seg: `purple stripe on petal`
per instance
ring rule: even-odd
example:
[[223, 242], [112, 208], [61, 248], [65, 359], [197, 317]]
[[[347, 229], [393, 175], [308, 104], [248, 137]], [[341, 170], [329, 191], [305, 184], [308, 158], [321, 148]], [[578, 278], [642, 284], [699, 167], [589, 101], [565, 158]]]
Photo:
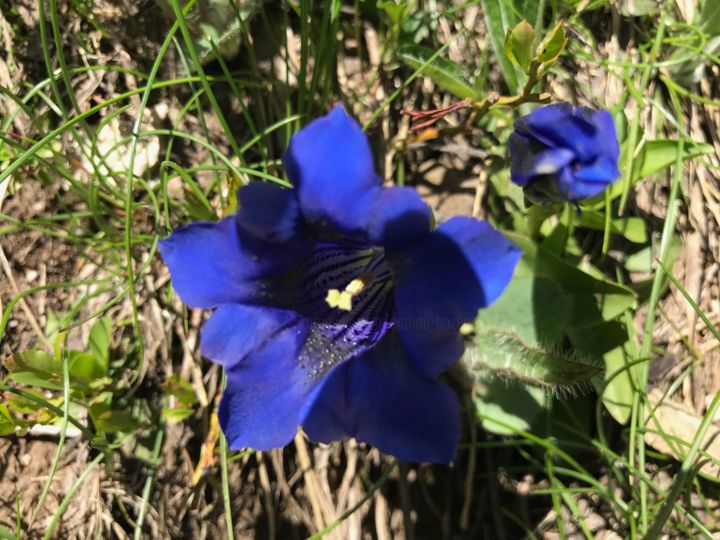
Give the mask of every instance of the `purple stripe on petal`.
[[[263, 283], [262, 301], [268, 312], [294, 313], [308, 323], [308, 333], [297, 354], [297, 363], [309, 379], [317, 379], [339, 364], [371, 348], [393, 324], [391, 320], [394, 306], [393, 286], [383, 250], [350, 243], [336, 244], [318, 243], [299, 265], [290, 272], [283, 274]], [[329, 290], [344, 291], [357, 279], [363, 282], [363, 289], [352, 294], [350, 311], [327, 304]]]

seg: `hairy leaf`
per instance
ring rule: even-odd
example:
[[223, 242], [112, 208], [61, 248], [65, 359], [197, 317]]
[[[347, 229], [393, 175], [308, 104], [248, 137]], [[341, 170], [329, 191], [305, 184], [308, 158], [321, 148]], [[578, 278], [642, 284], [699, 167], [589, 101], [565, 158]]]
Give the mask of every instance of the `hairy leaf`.
[[466, 356], [466, 364], [471, 371], [488, 370], [495, 374], [504, 376], [537, 386], [560, 390], [569, 389], [587, 384], [595, 377], [602, 373], [602, 368], [596, 364], [586, 361], [582, 361], [572, 354], [553, 347], [530, 346], [515, 333], [494, 329], [477, 332], [470, 354]]

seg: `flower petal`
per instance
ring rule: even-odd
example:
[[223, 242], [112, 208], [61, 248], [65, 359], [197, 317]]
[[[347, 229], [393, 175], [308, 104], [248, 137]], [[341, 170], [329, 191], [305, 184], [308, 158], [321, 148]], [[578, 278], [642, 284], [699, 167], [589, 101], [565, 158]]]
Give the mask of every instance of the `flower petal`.
[[594, 196], [605, 190], [609, 182], [588, 181], [584, 181], [579, 178], [568, 167], [559, 173], [556, 180], [559, 191], [565, 200], [572, 201], [578, 201], [585, 198]]
[[434, 378], [454, 365], [463, 355], [465, 348], [464, 342], [457, 326], [445, 328], [440, 324], [421, 330], [413, 330], [411, 325], [407, 326], [396, 322], [398, 333], [408, 356], [423, 376]]
[[578, 169], [575, 173], [575, 177], [580, 181], [592, 183], [592, 182], [601, 183], [605, 186], [613, 182], [620, 177], [620, 172], [618, 168], [617, 159], [605, 156], [599, 156], [596, 160]]
[[259, 270], [261, 266], [258, 261], [249, 260], [242, 251], [235, 218], [230, 216], [216, 223], [206, 222], [195, 223], [179, 228], [158, 245], [163, 258], [170, 271], [173, 285], [183, 301], [192, 307], [211, 308], [224, 303], [240, 302], [252, 294], [253, 287], [249, 281], [254, 271]]
[[218, 415], [223, 430], [232, 449], [249, 448], [267, 450], [284, 446], [291, 441], [301, 421], [300, 413], [308, 396], [322, 380], [309, 378], [306, 372], [297, 362], [297, 354], [307, 337], [308, 328], [303, 320], [297, 324], [286, 328], [227, 371], [227, 385], [220, 403]]
[[431, 229], [432, 215], [429, 207], [414, 189], [397, 187], [382, 189], [378, 194], [370, 211], [367, 228], [370, 244], [396, 249], [427, 236]]
[[429, 325], [433, 328], [458, 328], [462, 323], [474, 319], [479, 308], [487, 306], [497, 298], [509, 281], [521, 254], [520, 250], [487, 223], [469, 217], [458, 216], [444, 223], [424, 240], [403, 251], [389, 254], [389, 260], [395, 280], [396, 309], [399, 316], [418, 325]]
[[227, 370], [232, 369], [236, 365], [254, 352], [263, 348], [286, 328], [298, 320], [298, 315], [293, 312], [269, 308], [236, 304], [225, 304], [220, 306], [203, 326], [200, 337], [200, 349], [203, 356], [221, 365]]
[[312, 122], [293, 136], [284, 159], [286, 169], [296, 189], [302, 211], [307, 222], [316, 229], [322, 231], [335, 229], [350, 234], [362, 234], [367, 223], [369, 211], [380, 189], [381, 182], [375, 172], [371, 151], [365, 134], [357, 123], [338, 105], [329, 114]]
[[612, 115], [607, 110], [592, 110], [590, 114], [590, 118], [597, 131], [598, 135], [596, 141], [599, 147], [599, 155], [607, 158], [617, 166], [617, 162], [619, 157], [620, 151], [616, 130]]
[[[301, 410], [305, 407], [311, 393], [332, 371], [351, 359], [371, 349], [390, 327], [387, 323], [380, 321], [356, 320], [343, 324], [328, 320], [317, 321], [303, 318], [292, 312], [257, 307], [237, 306], [221, 306], [206, 325], [201, 336], [203, 354], [218, 360], [226, 369], [228, 383], [219, 412], [221, 424], [233, 448], [249, 447], [263, 450], [283, 446], [291, 439], [302, 418]], [[236, 330], [232, 329], [233, 324], [242, 325]]]
[[239, 206], [237, 214], [238, 224], [242, 231], [259, 239], [271, 243], [283, 243], [296, 240], [301, 236], [302, 218], [296, 196], [292, 190], [283, 188], [277, 185], [263, 182], [253, 182], [237, 190], [237, 194]]
[[592, 122], [592, 110], [582, 107], [575, 107], [566, 103], [558, 103], [536, 109], [529, 115], [518, 120], [516, 127], [522, 132], [529, 132], [541, 141], [549, 146], [567, 148], [571, 149], [580, 161], [589, 161], [598, 155], [597, 129]]
[[405, 357], [401, 345], [390, 335], [375, 348], [335, 369], [318, 389], [302, 423], [303, 428], [311, 440], [326, 443], [351, 436], [372, 445], [386, 453], [411, 462], [449, 463], [454, 459], [460, 435], [460, 412], [457, 398], [451, 389], [437, 380], [423, 377]]
[[535, 141], [531, 141], [526, 137], [516, 132], [510, 138], [508, 142], [509, 149], [512, 181], [523, 187], [538, 176], [555, 174], [563, 168], [572, 163], [575, 157], [572, 151], [566, 148], [552, 148], [544, 147]]

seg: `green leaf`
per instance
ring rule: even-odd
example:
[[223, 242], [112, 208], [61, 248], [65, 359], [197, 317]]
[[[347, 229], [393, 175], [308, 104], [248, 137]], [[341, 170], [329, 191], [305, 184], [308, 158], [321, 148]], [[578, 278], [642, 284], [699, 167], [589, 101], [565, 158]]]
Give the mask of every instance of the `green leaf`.
[[[562, 218], [540, 243], [542, 247], [557, 256], [562, 256], [568, 247], [568, 244], [570, 240], [570, 231], [566, 223]], [[541, 229], [541, 231], [546, 230], [551, 224], [550, 222], [546, 222]]]
[[[652, 245], [647, 247], [626, 257], [624, 265], [627, 271], [632, 272], [650, 272], [655, 268], [654, 259], [655, 250]], [[670, 241], [668, 256], [668, 267], [671, 268], [682, 250], [682, 242], [679, 236], [673, 234]]]
[[654, 265], [653, 252], [655, 251], [652, 246], [648, 246], [626, 257], [625, 262], [625, 269], [629, 272], [651, 272]]
[[541, 277], [545, 277], [555, 282], [565, 291], [571, 293], [595, 293], [604, 297], [613, 295], [625, 298], [628, 307], [634, 304], [634, 292], [628, 288], [603, 278], [595, 277], [579, 269], [541, 246], [536, 245], [530, 238], [514, 232], [504, 231], [504, 235], [512, 242], [523, 250], [522, 266], [532, 274]]
[[[621, 235], [633, 243], [645, 243], [648, 241], [647, 224], [643, 218], [637, 217], [625, 217], [621, 218], [613, 218], [610, 222], [610, 233]], [[605, 230], [605, 216], [598, 211], [592, 210], [583, 210], [581, 215], [576, 219], [579, 226], [601, 231]]]
[[[252, 16], [257, 12], [260, 4], [259, 0], [198, 0], [185, 19], [185, 21], [192, 36], [193, 45], [203, 65], [215, 59], [211, 45], [215, 45], [224, 57], [233, 57], [239, 50], [243, 35], [243, 27]], [[157, 0], [172, 21], [175, 17], [170, 0]], [[181, 7], [188, 2], [182, 0]]]
[[99, 357], [95, 354], [87, 352], [72, 350], [68, 352], [69, 371], [71, 376], [71, 385], [77, 378], [86, 384], [103, 378], [107, 372], [107, 363], [105, 359]]
[[504, 42], [504, 50], [509, 60], [521, 68], [524, 72], [528, 71], [533, 55], [533, 44], [535, 40], [535, 32], [532, 26], [525, 20], [523, 20], [507, 32]]
[[621, 153], [625, 150], [626, 146], [624, 143], [628, 138], [629, 124], [626, 114], [623, 110], [615, 110], [609, 112], [612, 112], [613, 120], [616, 130], [617, 139], [622, 142], [621, 147]]
[[0, 436], [3, 436], [11, 434], [15, 431], [15, 422], [13, 416], [6, 405], [0, 402]]
[[20, 536], [15, 534], [3, 525], [0, 525], [0, 539], [5, 540], [19, 540], [17, 539], [22, 537]]
[[560, 21], [548, 32], [538, 47], [536, 55], [539, 61], [546, 63], [554, 63], [565, 48], [567, 41], [564, 27], [564, 23]]
[[109, 365], [111, 337], [112, 337], [112, 322], [110, 318], [104, 317], [94, 323], [90, 331], [88, 341], [88, 350], [97, 358], [99, 367], [103, 371], [101, 376], [107, 373]]
[[400, 23], [400, 41], [403, 43], [410, 43], [419, 44], [429, 36], [431, 25], [434, 21], [426, 19], [426, 14], [421, 10], [416, 11], [406, 11], [405, 15]]
[[[630, 186], [647, 177], [670, 167], [676, 162], [676, 156], [679, 149], [680, 141], [672, 139], [647, 140], [633, 163], [633, 171], [631, 177]], [[681, 160], [685, 161], [703, 155], [715, 153], [712, 145], [690, 141], [685, 141]], [[620, 179], [611, 185], [607, 191], [607, 195], [611, 201], [621, 196], [625, 187], [624, 179]], [[602, 208], [605, 204], [605, 195], [604, 193], [589, 199], [583, 204], [583, 208]], [[630, 151], [627, 140], [621, 145], [620, 171], [625, 172], [625, 167]]]
[[167, 422], [171, 424], [179, 423], [189, 417], [194, 413], [194, 409], [185, 407], [163, 407], [162, 412], [162, 418]]
[[512, 9], [508, 9], [506, 5], [507, 0], [481, 0], [482, 8], [486, 26], [488, 30], [490, 41], [495, 52], [504, 78], [511, 94], [517, 94], [520, 89], [520, 85], [518, 81], [518, 72], [504, 51], [504, 41], [507, 31], [517, 20]]
[[466, 357], [465, 363], [472, 373], [479, 373], [485, 370], [535, 386], [562, 390], [584, 385], [603, 372], [598, 364], [582, 359], [575, 354], [557, 347], [532, 346], [520, 338], [515, 332], [496, 329], [483, 329], [477, 333], [472, 347]]
[[173, 375], [161, 384], [163, 390], [166, 394], [174, 396], [182, 405], [189, 407], [197, 403], [197, 396], [191, 384], [179, 375]]
[[217, 216], [207, 200], [198, 196], [193, 189], [185, 188], [184, 191], [184, 209], [188, 216], [194, 220], [203, 221], [217, 221]]
[[562, 339], [572, 311], [572, 302], [570, 296], [564, 292], [551, 280], [535, 276], [515, 276], [501, 296], [489, 307], [479, 311], [475, 324], [478, 332], [490, 329], [507, 330], [515, 333], [530, 346], [554, 344]]
[[573, 314], [567, 326], [584, 327], [594, 325], [606, 320], [612, 320], [636, 304], [636, 293], [631, 289], [608, 280], [597, 272], [598, 275], [592, 275], [571, 264], [542, 246], [536, 245], [530, 238], [517, 233], [505, 231], [506, 237], [524, 251], [518, 270], [519, 274], [531, 275], [549, 279], [571, 296], [573, 305]]
[[92, 404], [89, 408], [93, 421], [98, 430], [103, 432], [110, 433], [120, 432], [129, 433], [135, 431], [140, 427], [140, 423], [129, 410], [123, 409], [116, 409], [104, 402]]
[[46, 315], [47, 321], [45, 327], [44, 332], [49, 341], [53, 344], [60, 330], [65, 327], [68, 315], [67, 313], [53, 310], [48, 308]]
[[545, 410], [545, 390], [533, 386], [528, 388], [516, 385], [508, 385], [505, 381], [495, 378], [490, 378], [475, 384], [475, 400], [476, 414], [485, 430], [500, 435], [514, 435], [518, 430], [529, 431], [538, 418]]
[[528, 236], [533, 237], [539, 237], [541, 229], [549, 217], [562, 214], [563, 206], [559, 204], [547, 205], [540, 205], [532, 204], [527, 208], [526, 215]]
[[595, 385], [598, 391], [602, 391], [601, 397], [606, 408], [616, 421], [622, 424], [626, 423], [630, 415], [634, 389], [632, 378], [636, 368], [627, 366], [627, 357], [625, 353], [624, 346], [628, 339], [627, 332], [620, 324], [613, 321], [605, 323], [589, 328], [572, 328], [568, 329], [569, 338], [572, 344], [579, 352], [593, 358], [601, 360], [605, 366], [604, 374], [606, 387], [602, 390], [603, 383], [596, 381]]
[[9, 373], [9, 377], [16, 382], [22, 385], [31, 386], [53, 390], [61, 390], [63, 380], [61, 363], [55, 359], [55, 357], [43, 351], [37, 350], [28, 350], [11, 355], [6, 361], [5, 366]]
[[[637, 169], [633, 174], [633, 183], [665, 169], [668, 168], [675, 163], [678, 150], [681, 142], [677, 140], [660, 139], [647, 141], [643, 147], [636, 161]], [[713, 154], [715, 151], [713, 146], [708, 144], [689, 141], [685, 141], [681, 158], [683, 161], [707, 154]]]
[[[29, 415], [35, 413], [44, 408], [40, 403], [16, 394], [11, 394], [7, 396], [6, 402], [12, 411], [22, 415]], [[39, 391], [31, 389], [24, 389], [24, 393], [33, 395], [44, 400], [45, 396]]]
[[102, 434], [92, 438], [89, 442], [90, 446], [95, 449], [101, 450], [105, 450], [111, 447], [106, 436]]
[[660, 7], [660, 0], [622, 0], [624, 1], [619, 3], [619, 9], [621, 14], [626, 17], [633, 17], [658, 14]]
[[[436, 84], [461, 99], [469, 98], [475, 100], [479, 99], [479, 95], [471, 83], [463, 76], [461, 68], [453, 62], [443, 57], [437, 56], [425, 66], [422, 73], [428, 76]], [[399, 59], [413, 69], [418, 69], [425, 64], [435, 55], [437, 51], [418, 45], [408, 44], [401, 47], [398, 53]]]
[[[578, 356], [560, 346], [572, 313], [572, 298], [550, 280], [535, 276], [515, 276], [501, 297], [488, 308], [481, 310], [475, 322], [476, 333], [462, 361], [474, 383], [477, 413], [485, 429], [495, 433], [508, 435], [517, 431], [530, 429], [538, 416], [545, 411], [545, 393], [547, 388], [558, 390], [570, 390], [579, 386], [587, 386], [591, 380], [601, 374], [601, 365], [580, 360]], [[501, 379], [520, 381], [531, 386], [512, 385]]]
[[[43, 351], [35, 350], [28, 350], [11, 356], [6, 362], [6, 367], [10, 373], [9, 377], [19, 384], [52, 390], [62, 390], [63, 386], [62, 364], [53, 356]], [[69, 365], [71, 389], [87, 393], [90, 384], [102, 378], [106, 373], [94, 355], [82, 351], [68, 350], [67, 355]]]
[[23, 351], [11, 356], [6, 362], [5, 367], [12, 373], [25, 370], [48, 374], [62, 374], [62, 365], [54, 356], [40, 350], [30, 349], [32, 350]]
[[635, 298], [633, 297], [631, 302], [629, 297], [615, 294], [596, 295], [589, 292], [581, 292], [577, 291], [572, 294], [573, 302], [573, 313], [569, 326], [580, 329], [593, 326], [605, 321], [613, 320], [635, 304]]
[[[627, 368], [627, 356], [623, 347], [619, 347], [605, 354], [603, 359], [605, 364], [606, 385], [601, 394], [603, 404], [613, 418], [620, 424], [626, 424], [630, 417], [634, 392], [634, 386], [632, 382], [631, 373], [632, 368]], [[616, 375], [610, 380], [606, 379], [614, 374]]]
[[704, 0], [700, 10], [699, 22], [702, 29], [711, 36], [720, 36], [720, 3], [716, 0]]
[[511, 11], [514, 18], [520, 17], [530, 21], [534, 21], [537, 20], [538, 12], [540, 5], [539, 0], [504, 0], [505, 7]]
[[513, 279], [501, 296], [493, 305], [480, 311], [476, 320], [476, 333], [472, 346], [468, 347], [463, 362], [476, 381], [482, 380], [488, 371], [537, 386], [562, 389], [584, 384], [601, 373], [598, 365], [579, 360], [577, 356], [557, 345], [563, 339], [572, 311], [571, 297], [550, 280], [539, 277], [518, 276]]
[[405, 12], [406, 6], [405, 4], [397, 4], [392, 1], [382, 1], [377, 3], [377, 7], [385, 11], [388, 16], [393, 24], [396, 24], [400, 22], [404, 16]]

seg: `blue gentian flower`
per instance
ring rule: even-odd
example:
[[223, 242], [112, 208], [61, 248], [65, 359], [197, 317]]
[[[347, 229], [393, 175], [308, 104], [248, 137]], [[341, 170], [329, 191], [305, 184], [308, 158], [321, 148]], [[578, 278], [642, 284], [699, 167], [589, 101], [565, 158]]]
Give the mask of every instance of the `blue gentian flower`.
[[526, 194], [531, 201], [540, 203], [569, 202], [576, 203], [580, 200], [600, 193], [621, 175], [618, 169], [619, 147], [612, 116], [606, 111], [560, 103], [538, 108], [515, 122], [515, 130], [509, 140], [511, 178], [513, 182], [523, 187]]
[[220, 422], [231, 448], [272, 449], [288, 444], [300, 425], [311, 440], [325, 443], [351, 437], [375, 446], [382, 451], [412, 462], [450, 462], [455, 455], [460, 433], [459, 405], [455, 393], [436, 378], [460, 358], [465, 347], [458, 331], [461, 324], [474, 319], [478, 309], [491, 303], [507, 285], [521, 252], [488, 224], [468, 217], [455, 217], [432, 230], [431, 211], [414, 190], [400, 187], [383, 188], [375, 170], [366, 135], [340, 105], [294, 135], [283, 162], [295, 189], [287, 189], [268, 183], [252, 183], [238, 190], [238, 212], [215, 223], [195, 223], [179, 228], [159, 246], [181, 300], [191, 306], [216, 310], [201, 330], [200, 353], [223, 366], [228, 379], [219, 410]]

